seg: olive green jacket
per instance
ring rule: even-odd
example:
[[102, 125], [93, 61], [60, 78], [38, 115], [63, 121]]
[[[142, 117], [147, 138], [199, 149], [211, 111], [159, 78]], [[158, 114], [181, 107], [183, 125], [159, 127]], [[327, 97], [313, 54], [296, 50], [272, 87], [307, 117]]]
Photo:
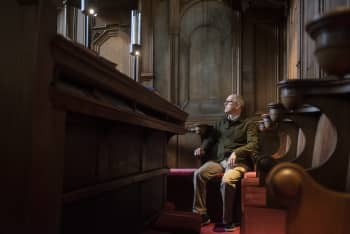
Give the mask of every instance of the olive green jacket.
[[215, 161], [220, 161], [229, 157], [232, 152], [235, 152], [236, 156], [235, 164], [245, 166], [249, 169], [253, 169], [253, 157], [255, 157], [258, 152], [258, 134], [257, 127], [253, 120], [254, 119], [245, 119], [241, 117], [234, 121], [228, 120], [226, 116], [214, 125], [212, 130], [208, 134], [207, 138], [203, 140], [201, 147], [205, 152], [209, 152], [210, 148], [214, 146], [217, 142], [217, 152], [216, 157], [211, 159]]

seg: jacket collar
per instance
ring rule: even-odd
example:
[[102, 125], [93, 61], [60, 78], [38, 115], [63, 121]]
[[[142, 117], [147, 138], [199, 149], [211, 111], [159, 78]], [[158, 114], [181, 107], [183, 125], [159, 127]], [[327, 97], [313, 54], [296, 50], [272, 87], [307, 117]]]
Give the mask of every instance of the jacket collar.
[[225, 127], [227, 127], [227, 128], [235, 124], [241, 123], [243, 119], [242, 115], [241, 115], [237, 118], [233, 120], [230, 120], [228, 117], [228, 115], [225, 115], [224, 122]]

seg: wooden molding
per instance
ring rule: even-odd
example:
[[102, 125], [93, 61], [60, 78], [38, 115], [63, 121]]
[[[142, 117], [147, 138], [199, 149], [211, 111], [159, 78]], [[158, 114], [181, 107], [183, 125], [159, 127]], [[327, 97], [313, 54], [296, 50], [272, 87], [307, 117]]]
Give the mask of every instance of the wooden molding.
[[87, 97], [86, 95], [79, 95], [79, 92], [73, 93], [74, 92], [69, 92], [57, 86], [52, 89], [52, 97], [54, 104], [56, 108], [68, 110], [68, 111], [106, 119], [115, 120], [126, 123], [159, 130], [165, 131], [178, 134], [185, 133], [185, 128], [180, 125], [164, 121], [147, 115], [137, 110], [131, 110], [127, 108], [122, 106], [118, 106], [108, 103], [105, 101], [97, 100], [91, 97]]
[[155, 170], [125, 177], [108, 182], [100, 184], [95, 185], [78, 190], [66, 193], [63, 196], [63, 202], [65, 203], [69, 203], [86, 198], [100, 194], [108, 191], [115, 190], [121, 187], [131, 184], [149, 179], [151, 179], [156, 176], [159, 176], [168, 174], [169, 169], [162, 168], [162, 169]]
[[187, 113], [158, 95], [144, 87], [140, 84], [132, 80], [115, 69], [114, 65], [109, 63], [104, 59], [96, 55], [96, 53], [83, 47], [80, 45], [66, 39], [61, 36], [57, 36], [54, 40], [52, 45], [55, 68], [58, 74], [57, 80], [62, 74], [68, 82], [75, 83], [94, 89], [124, 98], [168, 117], [176, 122], [184, 122], [187, 117]]
[[154, 79], [154, 73], [149, 72], [149, 73], [144, 72], [142, 73], [141, 74], [141, 82], [144, 81], [150, 81]]
[[38, 0], [17, 0], [18, 3], [22, 5], [34, 5], [38, 4]]

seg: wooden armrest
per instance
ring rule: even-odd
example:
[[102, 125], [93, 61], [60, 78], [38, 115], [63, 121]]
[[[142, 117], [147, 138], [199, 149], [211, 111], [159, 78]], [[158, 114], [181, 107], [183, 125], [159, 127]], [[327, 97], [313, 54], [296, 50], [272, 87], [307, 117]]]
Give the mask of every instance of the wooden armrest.
[[332, 191], [322, 186], [313, 180], [300, 166], [290, 163], [281, 163], [274, 168], [270, 173], [267, 179], [267, 184], [268, 196], [282, 205], [287, 209], [287, 233], [310, 234], [308, 233], [327, 234], [331, 233], [344, 234], [349, 233], [350, 227], [349, 216], [350, 218], [350, 193], [343, 193]]

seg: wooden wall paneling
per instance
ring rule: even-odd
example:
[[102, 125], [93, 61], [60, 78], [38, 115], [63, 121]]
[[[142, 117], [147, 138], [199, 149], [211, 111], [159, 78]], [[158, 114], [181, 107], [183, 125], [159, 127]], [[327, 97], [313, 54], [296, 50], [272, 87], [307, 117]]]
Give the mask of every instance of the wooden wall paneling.
[[[288, 78], [295, 78], [294, 67], [295, 61], [298, 69], [298, 78], [305, 79], [317, 79], [326, 77], [326, 75], [319, 66], [313, 54], [314, 52], [314, 43], [305, 31], [305, 25], [316, 16], [327, 12], [328, 11], [333, 10], [339, 7], [350, 6], [350, 2], [347, 0], [313, 0], [309, 1], [301, 0], [294, 0], [290, 2], [289, 11], [289, 21], [295, 20], [295, 30], [292, 24], [287, 26], [289, 27], [287, 36], [288, 40], [288, 52], [287, 56]], [[298, 41], [297, 60], [295, 60], [295, 56], [292, 49], [296, 39]]]
[[125, 186], [151, 179], [158, 176], [168, 174], [168, 168], [160, 168], [162, 169], [153, 170], [145, 172], [135, 173], [135, 174], [111, 180], [107, 180], [103, 182], [98, 183], [91, 186], [87, 186], [70, 192], [65, 193], [62, 195], [63, 201], [66, 204], [75, 202], [102, 194], [108, 192], [119, 189]]
[[302, 78], [305, 79], [315, 79], [320, 78], [320, 69], [318, 64], [313, 54], [315, 49], [315, 45], [313, 40], [309, 37], [305, 31], [305, 27], [306, 23], [313, 19], [315, 16], [320, 14], [320, 0], [313, 0], [311, 1], [303, 1], [303, 9], [301, 12], [303, 21], [301, 21], [302, 29], [302, 33], [304, 34], [302, 43], [304, 44], [303, 47], [302, 53], [303, 59], [303, 69]]
[[242, 84], [242, 94], [246, 101], [245, 112], [248, 116], [254, 114], [256, 110], [255, 95], [256, 86], [255, 81], [255, 61], [254, 57], [255, 49], [254, 45], [255, 37], [254, 24], [245, 17], [244, 16], [243, 23], [243, 30], [242, 35], [243, 33], [242, 46], [242, 81], [244, 81]]
[[154, 22], [155, 0], [141, 0], [142, 23], [142, 41], [141, 64], [141, 82], [148, 84], [148, 86], [153, 87], [154, 69]]
[[210, 1], [193, 1], [183, 8], [181, 13], [180, 36], [180, 70], [179, 74], [181, 107], [190, 113], [189, 121], [202, 121], [208, 117], [214, 117], [219, 118], [222, 114], [222, 104], [227, 95], [236, 91], [237, 70], [236, 51], [235, 45], [239, 35], [232, 35], [233, 23], [236, 27], [237, 22], [230, 8], [223, 4]]
[[[239, 61], [240, 53], [237, 48], [240, 44], [240, 16], [234, 12], [225, 2], [201, 1], [172, 1], [173, 6], [170, 15], [170, 27], [172, 39], [172, 48], [171, 52], [173, 69], [170, 74], [177, 80], [172, 80], [171, 90], [174, 101], [190, 114], [189, 120], [187, 126], [203, 123], [212, 124], [223, 115], [223, 102], [227, 95], [237, 91], [237, 77], [240, 76]], [[188, 133], [173, 139], [172, 142], [178, 144], [178, 148], [172, 150], [168, 158], [169, 165], [180, 167], [199, 167], [199, 161], [193, 157], [193, 150], [200, 145], [199, 136], [192, 133]]]
[[[236, 58], [236, 64], [232, 64], [232, 73], [236, 72], [236, 93], [240, 95], [242, 95], [242, 82], [243, 84], [242, 75], [242, 34], [243, 36], [242, 30], [243, 24], [242, 13], [238, 11], [235, 11], [234, 14], [235, 19], [233, 24], [232, 25], [233, 29], [232, 30], [234, 39], [233, 47], [232, 56]], [[234, 86], [232, 82], [232, 90], [234, 90]]]
[[141, 214], [142, 219], [145, 223], [157, 217], [158, 211], [164, 207], [164, 203], [166, 198], [166, 192], [163, 193], [159, 191], [165, 191], [166, 189], [166, 175], [161, 175], [145, 181], [141, 183], [141, 191], [140, 193], [141, 195], [140, 199], [141, 203], [141, 211], [140, 216]]
[[304, 54], [304, 47], [305, 49], [304, 40], [305, 36], [307, 36], [305, 33], [304, 25], [305, 20], [303, 19], [305, 18], [304, 11], [304, 0], [298, 0], [299, 23], [298, 28], [298, 41], [299, 39], [298, 48], [298, 56], [299, 60], [298, 67], [298, 76], [301, 80], [304, 76], [305, 65], [304, 63], [305, 59]]
[[113, 178], [123, 177], [132, 174], [140, 172], [141, 164], [142, 146], [144, 139], [144, 130], [138, 127], [126, 124], [116, 123], [110, 124], [110, 129], [106, 129], [105, 144], [101, 147], [104, 151], [108, 151], [109, 159], [109, 170], [112, 177]]
[[65, 193], [85, 186], [94, 184], [98, 182], [96, 163], [98, 160], [99, 145], [101, 140], [101, 135], [98, 130], [98, 122], [94, 119], [85, 116], [70, 114], [67, 117], [66, 129], [64, 165], [64, 176], [63, 189]]
[[260, 112], [265, 112], [267, 103], [276, 101], [277, 92], [277, 88], [276, 84], [278, 80], [277, 71], [278, 61], [275, 59], [278, 58], [278, 41], [276, 36], [277, 28], [275, 24], [255, 24], [255, 52], [254, 56], [255, 60], [255, 80], [256, 84], [255, 95], [255, 111]]
[[158, 131], [153, 131], [149, 130], [145, 132], [143, 141], [144, 143], [143, 147], [142, 162], [142, 171], [146, 171], [151, 170], [162, 168], [165, 164], [166, 157], [165, 152], [165, 146], [167, 143], [167, 137], [165, 133]]
[[243, 39], [243, 71], [242, 76], [243, 84], [243, 96], [247, 99], [246, 114], [251, 115], [257, 113], [266, 112], [266, 105], [270, 102], [274, 102], [278, 99], [278, 95], [276, 83], [284, 77], [284, 58], [285, 44], [283, 43], [284, 35], [283, 26], [284, 28], [284, 17], [279, 11], [268, 9], [250, 9], [245, 12], [243, 26], [244, 24]]
[[154, 82], [154, 86], [156, 90], [160, 93], [160, 95], [170, 101], [171, 73], [171, 46], [172, 34], [169, 28], [170, 22], [169, 24], [170, 16], [170, 10], [169, 1], [155, 0], [154, 16], [154, 76], [155, 74]]
[[299, 42], [300, 44], [299, 36], [299, 32], [298, 27], [299, 29], [300, 9], [300, 5], [299, 7], [300, 0], [292, 0], [290, 3], [287, 24], [287, 57], [286, 61], [287, 65], [287, 74], [286, 78], [289, 79], [297, 79], [299, 76], [300, 63]]

